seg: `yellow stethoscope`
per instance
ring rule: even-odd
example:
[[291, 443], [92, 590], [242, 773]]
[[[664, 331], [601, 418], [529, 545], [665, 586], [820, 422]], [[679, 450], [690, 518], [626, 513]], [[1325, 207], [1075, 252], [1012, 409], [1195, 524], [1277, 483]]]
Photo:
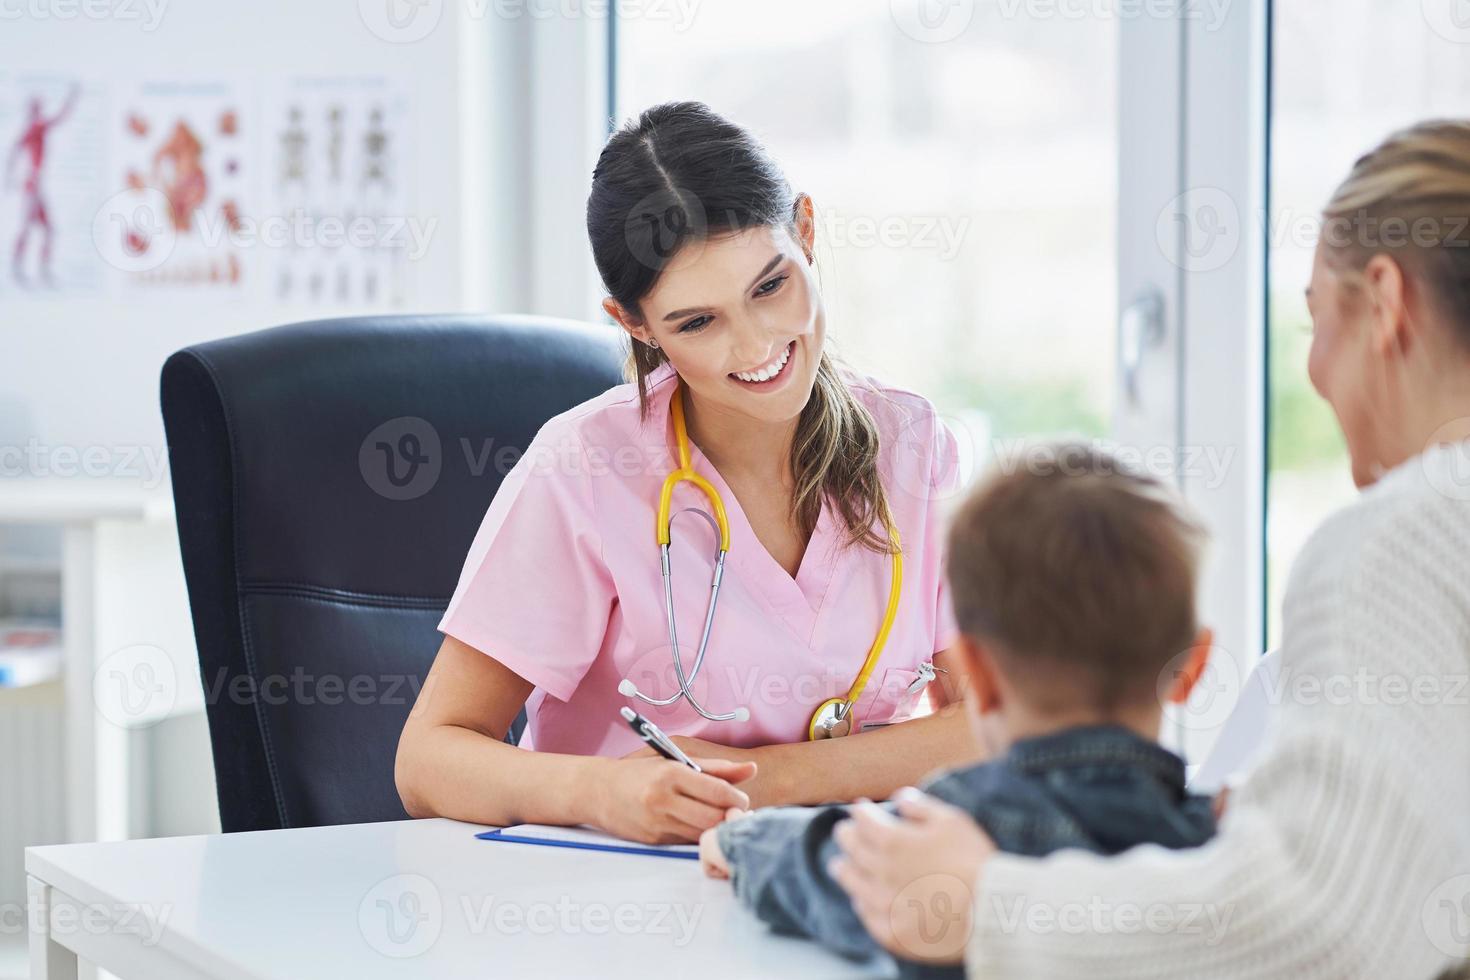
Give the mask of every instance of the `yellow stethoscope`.
[[[679, 691], [667, 698], [657, 699], [643, 695], [629, 678], [619, 684], [620, 693], [663, 707], [684, 697], [701, 716], [712, 721], [748, 721], [750, 712], [743, 705], [723, 714], [709, 711], [697, 701], [691, 687], [704, 661], [730, 543], [729, 524], [718, 490], [705, 478], [692, 469], [680, 387], [677, 382], [671, 397], [671, 411], [678, 452], [678, 467], [667, 475], [661, 490], [657, 519], [657, 530], [668, 634]], [[687, 480], [703, 492], [712, 506], [714, 516], [696, 508], [685, 508], [707, 520], [719, 538], [711, 585], [711, 593], [700, 641], [692, 668], [686, 675], [678, 644], [671, 574], [670, 549], [672, 520], [671, 503], [674, 487]], [[882, 622], [859, 672], [845, 696], [828, 699], [817, 706], [810, 720], [807, 737], [812, 740], [843, 736], [853, 731], [853, 710], [873, 672], [895, 620], [902, 587], [902, 556], [898, 532], [890, 520], [886, 525], [892, 548], [890, 593]]]

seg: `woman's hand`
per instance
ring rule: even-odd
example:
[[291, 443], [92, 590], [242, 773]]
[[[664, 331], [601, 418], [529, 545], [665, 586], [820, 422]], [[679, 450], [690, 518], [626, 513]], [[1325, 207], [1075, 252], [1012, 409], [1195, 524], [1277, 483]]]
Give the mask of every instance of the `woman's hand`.
[[717, 758], [695, 758], [704, 772], [696, 772], [684, 765], [671, 762], [650, 751], [646, 755], [641, 751], [611, 762], [597, 786], [596, 823], [601, 829], [625, 839], [656, 844], [696, 842], [704, 831], [722, 821], [730, 808], [749, 809], [749, 796], [735, 785], [751, 779], [757, 770], [754, 762], [734, 762]]
[[828, 870], [852, 899], [855, 911], [874, 939], [887, 950], [905, 959], [934, 963], [961, 963], [972, 926], [974, 892], [982, 869], [996, 847], [967, 812], [910, 788], [897, 794], [900, 819], [864, 802], [853, 808], [853, 817], [837, 825], [833, 834], [844, 856], [833, 860]]

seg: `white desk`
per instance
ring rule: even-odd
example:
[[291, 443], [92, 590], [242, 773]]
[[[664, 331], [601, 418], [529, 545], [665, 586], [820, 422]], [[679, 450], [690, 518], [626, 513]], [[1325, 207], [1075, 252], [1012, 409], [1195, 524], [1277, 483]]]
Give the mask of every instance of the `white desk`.
[[563, 977], [641, 978], [698, 975], [702, 980], [775, 976], [830, 978], [878, 975], [873, 967], [850, 963], [809, 942], [775, 935], [736, 903], [729, 883], [705, 878], [697, 862], [474, 840], [475, 826], [446, 820], [422, 820], [325, 828], [29, 848], [32, 980], [72, 980], [79, 956], [131, 980], [352, 978]]

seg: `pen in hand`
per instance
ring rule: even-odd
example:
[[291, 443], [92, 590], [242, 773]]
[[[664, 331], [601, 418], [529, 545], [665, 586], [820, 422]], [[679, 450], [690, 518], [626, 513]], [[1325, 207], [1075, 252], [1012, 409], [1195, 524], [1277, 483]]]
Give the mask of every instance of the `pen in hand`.
[[645, 718], [629, 707], [622, 706], [620, 713], [637, 735], [658, 753], [671, 761], [679, 762], [698, 772], [702, 772], [701, 767], [686, 754], [664, 733], [651, 721]]

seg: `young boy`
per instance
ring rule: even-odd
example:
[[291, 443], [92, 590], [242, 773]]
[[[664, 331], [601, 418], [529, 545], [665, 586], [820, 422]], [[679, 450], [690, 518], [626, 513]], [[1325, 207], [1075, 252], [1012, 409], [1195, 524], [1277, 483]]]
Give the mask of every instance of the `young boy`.
[[[995, 752], [989, 761], [935, 776], [923, 789], [969, 812], [1002, 850], [1037, 857], [1068, 846], [1111, 855], [1146, 842], [1179, 849], [1201, 845], [1216, 831], [1211, 799], [1185, 792], [1183, 760], [1157, 744], [1164, 696], [1182, 702], [1203, 671], [1213, 636], [1196, 623], [1194, 591], [1204, 532], [1161, 481], [1129, 472], [1107, 453], [1082, 445], [1059, 445], [1031, 453], [1020, 471], [992, 473], [966, 500], [952, 521], [948, 539], [948, 573], [970, 688], [963, 700], [977, 739]], [[846, 955], [860, 958], [880, 951], [860, 924], [846, 895], [829, 876], [826, 865], [838, 852], [831, 835], [848, 810], [833, 808], [771, 807], [729, 820], [703, 834], [699, 851], [707, 874], [731, 878], [738, 898], [778, 931], [810, 936]], [[903, 963], [904, 973], [933, 969]]]

